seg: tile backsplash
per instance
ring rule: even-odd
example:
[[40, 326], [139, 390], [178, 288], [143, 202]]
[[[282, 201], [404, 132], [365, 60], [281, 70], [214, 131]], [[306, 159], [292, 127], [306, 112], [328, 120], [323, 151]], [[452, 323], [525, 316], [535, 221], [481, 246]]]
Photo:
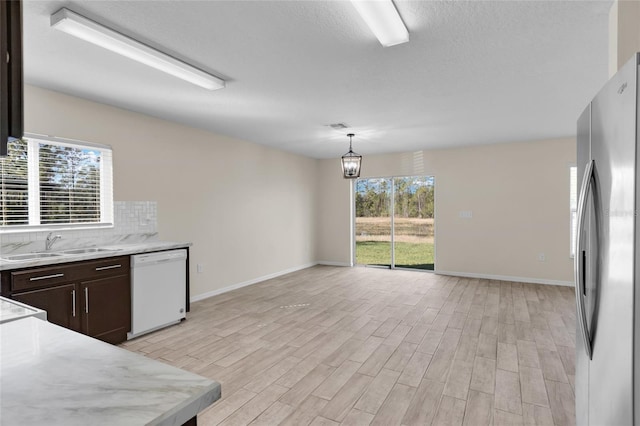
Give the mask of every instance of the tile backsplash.
[[[61, 235], [62, 239], [55, 242], [52, 251], [74, 248], [82, 248], [96, 246], [105, 246], [119, 244], [138, 243], [157, 240], [157, 201], [114, 201], [114, 224], [113, 228], [65, 230], [54, 231], [54, 235]], [[16, 254], [44, 250], [48, 231], [35, 231], [10, 234], [0, 234], [0, 254]]]

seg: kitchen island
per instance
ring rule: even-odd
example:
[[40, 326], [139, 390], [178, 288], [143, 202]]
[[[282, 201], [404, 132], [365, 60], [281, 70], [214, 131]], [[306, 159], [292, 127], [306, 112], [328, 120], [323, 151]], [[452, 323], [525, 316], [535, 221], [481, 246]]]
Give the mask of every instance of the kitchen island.
[[28, 317], [0, 324], [0, 424], [28, 426], [34, 425], [119, 425], [196, 425], [196, 414], [220, 398], [221, 388], [219, 383], [139, 355], [33, 317]]
[[46, 321], [47, 319], [47, 315], [46, 311], [41, 310], [19, 302], [5, 298], [0, 296], [0, 324], [21, 319], [28, 317], [33, 316]]

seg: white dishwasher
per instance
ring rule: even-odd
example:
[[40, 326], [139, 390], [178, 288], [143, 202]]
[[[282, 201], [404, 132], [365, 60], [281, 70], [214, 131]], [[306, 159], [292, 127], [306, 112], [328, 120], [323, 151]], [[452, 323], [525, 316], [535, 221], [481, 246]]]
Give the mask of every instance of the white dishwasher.
[[131, 339], [158, 329], [178, 323], [185, 318], [186, 302], [186, 268], [187, 250], [180, 249], [131, 256], [131, 278], [132, 316], [131, 332], [128, 333], [127, 338]]

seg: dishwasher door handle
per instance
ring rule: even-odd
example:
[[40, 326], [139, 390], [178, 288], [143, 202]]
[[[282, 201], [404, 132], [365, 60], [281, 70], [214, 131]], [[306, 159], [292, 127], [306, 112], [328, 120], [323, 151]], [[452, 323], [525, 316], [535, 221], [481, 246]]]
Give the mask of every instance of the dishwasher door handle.
[[139, 262], [139, 266], [141, 267], [150, 266], [158, 264], [161, 264], [174, 261], [180, 260], [182, 259], [168, 258], [163, 258], [161, 259], [157, 259], [151, 260], [147, 263], [143, 262]]

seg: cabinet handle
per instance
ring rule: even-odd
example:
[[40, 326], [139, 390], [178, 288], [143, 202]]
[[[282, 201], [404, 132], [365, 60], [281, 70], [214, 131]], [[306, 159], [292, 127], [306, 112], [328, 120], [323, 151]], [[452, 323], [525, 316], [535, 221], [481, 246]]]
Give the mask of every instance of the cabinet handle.
[[64, 277], [64, 274], [62, 273], [57, 273], [59, 274], [45, 275], [47, 276], [32, 277], [31, 276], [30, 281], [35, 281], [53, 278]]
[[96, 271], [100, 271], [104, 270], [120, 268], [121, 266], [121, 264], [116, 264], [114, 265], [107, 266], [101, 267], [96, 267], [95, 269]]
[[88, 287], [86, 287], [84, 288], [85, 300], [85, 313], [88, 314], [89, 312], [89, 304], [88, 291]]
[[72, 290], [72, 316], [75, 317], [76, 317], [76, 291], [74, 290]]

